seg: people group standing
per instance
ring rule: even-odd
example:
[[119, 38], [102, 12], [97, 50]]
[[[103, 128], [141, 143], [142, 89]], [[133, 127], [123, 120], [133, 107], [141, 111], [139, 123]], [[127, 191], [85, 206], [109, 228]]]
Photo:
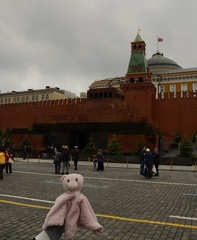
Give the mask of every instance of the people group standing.
[[[143, 147], [143, 148], [140, 154], [140, 174], [147, 178], [151, 178], [154, 176], [152, 175], [159, 176], [159, 172], [158, 170], [160, 161], [160, 157], [158, 148], [157, 147], [155, 148], [153, 153], [151, 152], [149, 148]], [[156, 171], [154, 174], [154, 167], [155, 166]]]

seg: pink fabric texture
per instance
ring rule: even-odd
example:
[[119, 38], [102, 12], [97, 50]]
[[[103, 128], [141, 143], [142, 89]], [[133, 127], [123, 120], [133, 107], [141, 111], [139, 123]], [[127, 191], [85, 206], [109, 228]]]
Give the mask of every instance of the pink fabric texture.
[[94, 212], [88, 200], [84, 195], [80, 193], [81, 187], [82, 189], [84, 179], [82, 175], [78, 174], [71, 174], [67, 175], [64, 175], [61, 179], [65, 192], [57, 198], [54, 204], [51, 209], [47, 215], [43, 225], [43, 230], [50, 226], [64, 226], [65, 231], [64, 236], [64, 240], [69, 240], [73, 238], [76, 232], [79, 227], [85, 227], [94, 232], [98, 236], [103, 233], [103, 228], [98, 222]]

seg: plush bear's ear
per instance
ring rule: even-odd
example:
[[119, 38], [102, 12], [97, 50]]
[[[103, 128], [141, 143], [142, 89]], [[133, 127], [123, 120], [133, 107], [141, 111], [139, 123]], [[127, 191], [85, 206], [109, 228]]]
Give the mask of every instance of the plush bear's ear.
[[68, 175], [63, 175], [61, 178], [61, 182], [63, 183], [64, 178], [68, 177], [66, 176]]

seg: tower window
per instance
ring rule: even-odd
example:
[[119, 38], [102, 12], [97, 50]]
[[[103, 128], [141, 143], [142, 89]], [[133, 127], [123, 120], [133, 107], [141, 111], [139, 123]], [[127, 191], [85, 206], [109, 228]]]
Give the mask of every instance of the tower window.
[[134, 66], [132, 66], [132, 71], [136, 71], [136, 67]]
[[130, 78], [130, 83], [134, 83], [134, 78]]
[[140, 77], [138, 80], [138, 82], [143, 82], [143, 77]]
[[138, 71], [141, 71], [142, 69], [142, 67], [140, 65], [137, 67]]

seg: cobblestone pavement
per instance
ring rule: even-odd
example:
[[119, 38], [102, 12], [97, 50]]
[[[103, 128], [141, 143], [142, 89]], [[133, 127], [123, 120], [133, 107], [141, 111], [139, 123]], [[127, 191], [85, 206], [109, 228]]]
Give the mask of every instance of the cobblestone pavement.
[[[75, 239], [83, 240], [85, 239], [130, 240], [152, 240], [161, 239], [192, 240], [197, 239], [197, 172], [169, 171], [160, 170], [160, 176], [150, 179], [146, 179], [139, 175], [139, 169], [115, 168], [105, 168], [105, 172], [93, 172], [92, 166], [82, 166], [82, 164], [76, 172], [82, 174], [85, 178], [84, 186], [82, 192], [89, 200], [97, 216], [99, 222], [104, 228], [103, 236], [99, 237], [95, 236], [91, 231], [84, 229], [80, 229], [77, 233]], [[48, 212], [54, 201], [63, 191], [60, 181], [61, 175], [54, 174], [54, 168], [53, 164], [15, 162], [13, 166], [13, 174], [4, 177], [0, 184], [0, 240], [12, 240], [21, 239], [31, 240], [40, 232], [44, 220]], [[74, 172], [72, 164], [70, 172]]]

